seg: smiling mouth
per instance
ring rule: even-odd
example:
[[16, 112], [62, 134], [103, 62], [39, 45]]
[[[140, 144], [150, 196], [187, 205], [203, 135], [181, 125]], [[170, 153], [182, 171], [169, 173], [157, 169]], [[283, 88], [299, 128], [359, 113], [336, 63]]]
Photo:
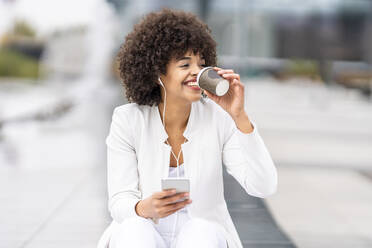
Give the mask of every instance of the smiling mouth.
[[197, 85], [191, 85], [185, 84], [183, 85], [189, 88], [194, 90], [198, 90], [198, 91], [202, 89]]
[[190, 80], [185, 82], [182, 84], [189, 86], [198, 86], [198, 84], [196, 80], [192, 80], [191, 82]]
[[183, 82], [183, 85], [186, 86], [191, 89], [197, 91], [201, 90], [198, 84], [196, 79], [191, 79], [193, 80], [189, 80], [185, 82]]

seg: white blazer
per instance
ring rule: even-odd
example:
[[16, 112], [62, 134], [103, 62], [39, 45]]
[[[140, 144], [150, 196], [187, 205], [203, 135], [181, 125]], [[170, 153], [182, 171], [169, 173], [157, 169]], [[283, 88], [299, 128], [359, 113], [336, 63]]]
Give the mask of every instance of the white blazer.
[[[202, 218], [223, 225], [229, 248], [243, 248], [242, 244], [227, 208], [224, 196], [223, 177], [223, 169], [222, 164], [226, 165], [227, 172], [234, 177], [249, 195], [263, 198], [276, 192], [277, 186], [277, 171], [269, 153], [258, 132], [257, 125], [251, 121], [254, 128], [253, 132], [246, 134], [240, 131], [231, 117], [226, 111], [212, 100], [207, 98], [192, 103], [191, 110], [187, 126], [183, 134], [189, 142], [182, 144], [185, 177], [190, 178], [190, 198], [193, 202], [187, 206], [190, 216]], [[123, 220], [130, 217], [136, 216], [135, 207], [137, 202], [161, 190], [161, 178], [168, 177], [171, 149], [165, 142], [168, 136], [162, 124], [159, 111], [157, 106], [138, 105], [135, 102], [115, 107], [112, 117], [112, 121], [109, 133], [106, 139], [107, 149], [108, 208], [113, 220], [101, 237], [98, 243], [98, 248], [107, 248], [111, 235]]]

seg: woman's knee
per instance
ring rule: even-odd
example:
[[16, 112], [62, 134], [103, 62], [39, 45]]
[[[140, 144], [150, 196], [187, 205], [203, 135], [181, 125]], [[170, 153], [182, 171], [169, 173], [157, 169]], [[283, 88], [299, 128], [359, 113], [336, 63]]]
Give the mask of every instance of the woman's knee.
[[218, 225], [220, 224], [218, 224], [204, 219], [198, 218], [194, 218], [185, 223], [185, 229], [189, 231], [191, 231], [196, 234], [199, 234], [204, 236], [206, 234], [217, 234], [221, 232], [221, 230]]
[[144, 231], [145, 232], [152, 232], [154, 228], [153, 227], [149, 220], [139, 216], [135, 216], [124, 220], [119, 226], [118, 228], [118, 232], [125, 233], [138, 234], [142, 235]]
[[177, 247], [183, 247], [180, 243], [185, 244], [185, 239], [189, 242], [193, 242], [192, 247], [206, 247], [204, 246], [213, 247], [226, 247], [226, 240], [224, 236], [224, 233], [221, 226], [217, 223], [212, 222], [199, 218], [193, 218], [184, 224], [178, 236], [177, 241]]
[[155, 230], [151, 223], [147, 219], [137, 216], [139, 217], [134, 217], [126, 219], [120, 224], [111, 237], [110, 244], [110, 248], [114, 248], [129, 247], [128, 245], [137, 244], [143, 240], [143, 237], [147, 237], [149, 242], [154, 243], [156, 240], [150, 240], [154, 235]]

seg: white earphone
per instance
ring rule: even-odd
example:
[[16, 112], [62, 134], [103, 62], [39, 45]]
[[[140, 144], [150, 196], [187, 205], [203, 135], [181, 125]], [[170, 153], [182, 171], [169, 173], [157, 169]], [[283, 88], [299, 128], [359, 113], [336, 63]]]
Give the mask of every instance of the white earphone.
[[161, 85], [164, 89], [165, 97], [164, 102], [163, 117], [163, 125], [165, 129], [165, 118], [164, 120], [165, 115], [166, 101], [166, 90], [164, 85], [159, 76], [158, 80]]
[[[163, 124], [165, 130], [165, 118], [166, 100], [166, 90], [164, 85], [159, 76], [158, 80], [161, 85], [164, 89], [164, 93], [165, 95], [164, 100], [163, 117]], [[172, 237], [172, 244], [173, 242], [174, 237], [176, 230], [176, 228], [178, 220], [178, 210], [176, 213], [176, 217], [173, 228]], [[173, 155], [176, 159], [177, 161], [177, 179], [179, 176], [179, 167], [178, 162], [181, 151], [181, 149], [177, 159], [174, 154], [172, 150]]]
[[158, 80], [163, 87], [164, 87], [164, 86], [159, 76]]

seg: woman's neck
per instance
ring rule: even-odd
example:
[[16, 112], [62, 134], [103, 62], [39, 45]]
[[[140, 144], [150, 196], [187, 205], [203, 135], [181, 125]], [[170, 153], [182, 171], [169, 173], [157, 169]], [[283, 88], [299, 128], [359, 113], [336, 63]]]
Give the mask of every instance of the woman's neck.
[[[174, 104], [172, 103], [167, 100], [166, 108], [165, 113], [165, 124], [166, 130], [184, 130], [186, 127], [191, 110], [191, 103], [187, 105], [183, 104]], [[163, 116], [164, 104], [162, 101], [158, 106], [159, 114], [160, 112], [161, 119], [163, 122]]]

